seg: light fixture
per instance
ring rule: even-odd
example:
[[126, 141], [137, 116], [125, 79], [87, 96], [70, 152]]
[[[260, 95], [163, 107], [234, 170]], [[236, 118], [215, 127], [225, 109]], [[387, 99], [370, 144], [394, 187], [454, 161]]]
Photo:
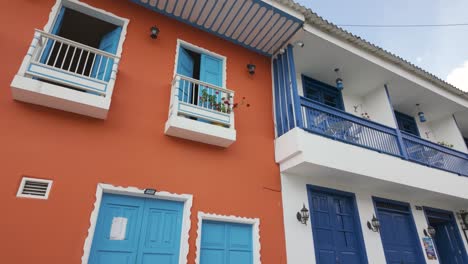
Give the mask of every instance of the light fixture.
[[336, 88], [341, 91], [342, 90], [344, 89], [343, 81], [341, 77], [340, 70], [339, 68], [335, 68], [334, 70], [336, 74], [337, 77], [336, 82]]
[[158, 191], [155, 189], [148, 188], [144, 190], [144, 194], [147, 195], [156, 195], [154, 194]]
[[380, 222], [375, 216], [374, 214], [373, 217], [370, 222], [368, 220], [367, 225], [367, 226], [370, 230], [375, 232], [379, 232], [380, 228]]
[[468, 230], [468, 211], [461, 210], [459, 214], [460, 214], [462, 225], [463, 226], [462, 229], [464, 230]]
[[151, 38], [153, 39], [157, 39], [158, 35], [160, 31], [158, 27], [154, 26], [153, 25], [150, 29], [151, 34], [150, 35]]
[[254, 64], [249, 64], [251, 63], [247, 64], [247, 68], [250, 75], [256, 74], [255, 73], [256, 65]]
[[426, 120], [424, 112], [422, 112], [420, 108], [420, 104], [416, 104], [416, 106], [418, 110], [418, 114], [420, 122], [422, 123], [426, 122]]
[[299, 47], [303, 48], [304, 46], [304, 42], [299, 40], [293, 43]]
[[280, 49], [279, 52], [279, 54], [284, 54], [285, 53], [285, 49]]
[[297, 212], [296, 216], [298, 221], [305, 225], [307, 225], [307, 222], [309, 218], [309, 212], [307, 208], [306, 209], [305, 204], [303, 204], [303, 208], [298, 212]]
[[425, 236], [433, 238], [435, 236], [436, 232], [435, 228], [429, 225], [427, 229], [428, 230], [424, 229], [423, 232]]

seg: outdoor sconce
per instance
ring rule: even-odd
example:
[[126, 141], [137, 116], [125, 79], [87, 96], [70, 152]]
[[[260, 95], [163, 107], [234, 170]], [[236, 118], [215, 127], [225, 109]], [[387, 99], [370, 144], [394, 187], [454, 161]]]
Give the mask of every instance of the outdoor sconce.
[[153, 25], [150, 29], [151, 34], [150, 35], [151, 38], [153, 39], [157, 39], [158, 35], [160, 31], [158, 27], [154, 26]]
[[336, 88], [340, 91], [342, 91], [344, 88], [343, 81], [341, 77], [340, 70], [339, 68], [335, 68], [334, 70], [337, 76], [336, 83]]
[[423, 232], [425, 236], [433, 238], [435, 236], [436, 232], [435, 228], [429, 225], [427, 229], [428, 230], [424, 229]]
[[367, 225], [367, 226], [371, 231], [375, 232], [379, 232], [380, 228], [380, 222], [375, 216], [374, 214], [373, 217], [370, 223], [368, 220]]
[[305, 225], [307, 225], [307, 222], [309, 218], [309, 213], [308, 209], [304, 206], [306, 205], [304, 204], [302, 209], [298, 212], [297, 212], [296, 216], [298, 221]]
[[303, 48], [304, 46], [304, 42], [302, 41], [295, 41], [297, 42], [293, 43], [299, 47]]
[[468, 230], [468, 212], [463, 210], [461, 210], [459, 214], [461, 219], [462, 227], [463, 230]]
[[154, 194], [158, 191], [155, 189], [147, 188], [149, 189], [145, 189], [144, 192], [145, 195], [156, 195]]
[[423, 113], [420, 109], [420, 104], [416, 104], [418, 111], [418, 116], [421, 123], [427, 122], [426, 121], [426, 120], [424, 112]]
[[250, 75], [251, 75], [255, 74], [256, 66], [255, 64], [247, 64], [247, 68]]

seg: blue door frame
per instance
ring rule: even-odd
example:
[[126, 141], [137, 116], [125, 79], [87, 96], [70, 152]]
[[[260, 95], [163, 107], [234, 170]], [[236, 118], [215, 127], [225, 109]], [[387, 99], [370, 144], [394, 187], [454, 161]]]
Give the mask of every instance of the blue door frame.
[[[408, 208], [407, 214], [409, 215], [411, 223], [411, 228], [414, 233], [415, 236], [413, 236], [414, 242], [416, 245], [417, 257], [418, 263], [426, 263], [426, 262], [419, 239], [420, 239], [417, 230], [416, 226], [412, 212], [411, 207], [409, 203], [383, 198], [381, 198], [373, 196], [372, 198], [375, 211], [378, 219], [381, 219], [378, 208], [376, 204], [376, 202], [383, 202], [396, 205], [404, 206]], [[383, 245], [383, 241], [381, 236], [382, 243]]]
[[[316, 192], [333, 195], [340, 196], [348, 198], [352, 201], [353, 209], [353, 218], [355, 225], [356, 240], [358, 243], [358, 249], [360, 253], [360, 257], [361, 263], [367, 264], [368, 262], [367, 254], [362, 232], [361, 224], [355, 194], [353, 193], [343, 191], [324, 187], [307, 184], [307, 190], [309, 206], [310, 211], [312, 211], [312, 192]], [[317, 263], [319, 261], [317, 251], [318, 253], [318, 249], [316, 241], [314, 240], [314, 236], [312, 233], [312, 237], [314, 242], [314, 247], [316, 259]], [[313, 217], [311, 214], [311, 224], [314, 225], [313, 221]]]
[[[450, 221], [454, 227], [456, 235], [455, 239], [456, 239], [459, 244], [460, 248], [461, 248], [462, 254], [463, 263], [467, 263], [468, 264], [468, 255], [466, 251], [462, 236], [461, 235], [460, 229], [458, 227], [455, 216], [451, 211], [440, 209], [429, 207], [424, 206], [423, 208], [424, 210], [426, 221], [429, 225], [428, 213], [431, 212], [441, 213], [446, 214], [450, 216]], [[438, 256], [440, 256], [436, 245], [435, 248]]]

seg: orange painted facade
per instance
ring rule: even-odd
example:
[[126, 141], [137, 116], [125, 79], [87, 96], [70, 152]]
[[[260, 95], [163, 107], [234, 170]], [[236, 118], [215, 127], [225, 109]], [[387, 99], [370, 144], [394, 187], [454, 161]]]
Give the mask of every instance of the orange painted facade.
[[[42, 28], [46, 23], [55, 0], [17, 0], [0, 2], [0, 12], [2, 57], [0, 81], [0, 131], [2, 192], [0, 198], [3, 215], [0, 219], [1, 232], [0, 249], [3, 263], [81, 263], [84, 242], [87, 236], [98, 183], [107, 183], [117, 186], [151, 187], [166, 192], [193, 195], [188, 263], [194, 263], [196, 249], [197, 211], [227, 215], [260, 218], [261, 261], [268, 264], [286, 263], [279, 171], [274, 159], [274, 129], [273, 125], [270, 58], [261, 55], [125, 0], [85, 0], [89, 4], [130, 20], [109, 113], [107, 120], [99, 120], [62, 111], [15, 101], [11, 98], [10, 83], [19, 68], [33, 37], [33, 28]], [[170, 84], [173, 77], [177, 38], [227, 57], [227, 87], [235, 91], [237, 98], [246, 97], [252, 107], [236, 109], [237, 142], [225, 149], [164, 135], [164, 125], [167, 120], [170, 95]], [[48, 200], [16, 198], [16, 193], [22, 176], [53, 179], [53, 186]], [[158, 40], [149, 38], [149, 28], [156, 24], [161, 31]], [[257, 67], [255, 75], [250, 76], [245, 68], [248, 63], [254, 63]]]

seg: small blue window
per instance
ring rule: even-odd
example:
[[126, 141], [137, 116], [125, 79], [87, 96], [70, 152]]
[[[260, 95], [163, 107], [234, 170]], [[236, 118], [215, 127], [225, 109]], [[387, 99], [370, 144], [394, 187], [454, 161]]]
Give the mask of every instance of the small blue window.
[[332, 86], [313, 79], [302, 74], [303, 89], [305, 97], [310, 99], [327, 105], [344, 111], [344, 106], [341, 92], [337, 88]]
[[200, 257], [200, 264], [253, 264], [253, 248], [252, 225], [203, 220], [202, 227]]
[[420, 136], [418, 128], [415, 120], [414, 117], [395, 111], [395, 116], [397, 121], [398, 127], [400, 130], [414, 135], [419, 137]]

